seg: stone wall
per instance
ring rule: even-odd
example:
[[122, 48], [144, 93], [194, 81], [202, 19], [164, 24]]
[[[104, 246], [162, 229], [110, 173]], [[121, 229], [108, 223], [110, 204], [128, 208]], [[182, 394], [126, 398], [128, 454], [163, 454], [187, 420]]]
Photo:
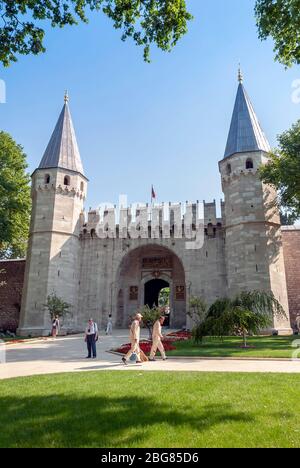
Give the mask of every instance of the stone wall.
[[[171, 255], [174, 259], [172, 272], [162, 270], [162, 278], [170, 283], [171, 289], [175, 293], [176, 286], [186, 285], [185, 300], [174, 301], [173, 305], [174, 319], [173, 326], [186, 326], [186, 312], [190, 295], [201, 296], [209, 304], [219, 297], [223, 297], [226, 293], [226, 277], [223, 230], [219, 228], [214, 237], [205, 236], [205, 240], [203, 248], [199, 250], [186, 250], [186, 239], [106, 239], [93, 238], [87, 232], [81, 240], [82, 250], [79, 292], [79, 301], [76, 327], [82, 330], [89, 316], [93, 317], [102, 328], [106, 323], [108, 314], [112, 314], [115, 327], [120, 322], [127, 323], [128, 317], [138, 308], [144, 305], [143, 289], [145, 285], [145, 281], [150, 279], [141, 266], [142, 258]], [[128, 300], [130, 286], [139, 286], [139, 294], [136, 302]], [[119, 317], [121, 308], [123, 312], [123, 318]], [[183, 272], [180, 272], [179, 264], [182, 264]], [[147, 271], [152, 275], [155, 271]], [[167, 276], [170, 272], [169, 282]]]
[[[196, 252], [185, 266], [190, 280], [193, 284], [193, 294], [205, 295], [209, 302], [216, 294], [216, 283], [220, 294], [225, 294], [225, 272], [218, 262], [223, 256], [222, 251], [222, 235], [219, 239], [207, 239], [202, 254]], [[101, 283], [110, 271], [111, 276], [110, 268], [107, 268], [106, 274], [97, 270], [96, 265], [102, 265], [99, 261], [100, 252], [104, 250], [101, 245], [103, 241], [95, 239], [83, 240], [83, 246], [85, 266], [90, 265], [91, 271], [84, 269], [81, 280], [93, 284], [93, 291], [89, 291], [87, 287], [82, 295], [83, 302], [80, 306], [81, 313], [78, 318], [81, 327], [86, 319], [84, 312], [88, 305], [86, 314], [93, 313], [99, 322], [104, 326], [110, 307], [109, 300], [105, 301], [100, 293]], [[24, 278], [25, 260], [12, 260], [10, 261], [0, 261], [0, 270], [5, 270], [5, 273], [0, 275], [0, 282], [4, 280], [7, 284], [0, 288], [0, 328], [14, 331], [18, 325], [20, 310], [21, 294]], [[285, 263], [289, 303], [291, 318], [291, 324], [294, 325], [296, 317], [300, 314], [300, 228], [284, 227], [282, 231], [282, 235]], [[98, 313], [103, 306], [103, 315]], [[121, 251], [118, 260], [117, 265], [122, 257]], [[181, 256], [183, 252], [177, 251], [177, 255]], [[201, 261], [197, 258], [199, 255], [203, 257]], [[190, 278], [193, 271], [195, 273], [194, 277]], [[209, 285], [214, 286], [210, 291]], [[133, 244], [140, 244], [136, 240]], [[118, 250], [114, 242], [114, 249]], [[111, 283], [115, 280], [110, 278]], [[190, 268], [186, 267], [190, 264]]]
[[[32, 195], [33, 205], [25, 278], [25, 284], [22, 302], [18, 334], [38, 336], [43, 334], [47, 335], [51, 326], [50, 316], [45, 310], [44, 306], [48, 296], [54, 292], [58, 297], [62, 298], [71, 305], [70, 311], [76, 315], [78, 298], [78, 280], [76, 276], [79, 269], [79, 221], [83, 206], [85, 196], [83, 190], [86, 186], [86, 181], [81, 175], [65, 169], [37, 170], [32, 177]], [[70, 180], [70, 186], [64, 186], [64, 178], [67, 174]], [[50, 183], [45, 183], [46, 176], [50, 177]]]
[[284, 227], [282, 230], [283, 246], [287, 281], [289, 304], [292, 325], [293, 327], [297, 316], [300, 316], [300, 227], [297, 228], [293, 227]]
[[0, 329], [7, 330], [15, 332], [18, 326], [20, 313], [22, 291], [24, 278], [25, 266], [25, 260], [13, 260], [9, 261], [0, 261], [0, 271], [4, 271], [0, 275], [0, 283], [5, 281], [5, 284], [0, 287]]
[[[220, 170], [222, 178], [222, 188], [225, 196], [226, 240], [226, 259], [228, 286], [227, 294], [231, 297], [245, 289], [250, 290], [272, 291], [281, 304], [288, 315], [288, 300], [283, 252], [279, 211], [274, 203], [276, 196], [275, 190], [261, 182], [258, 173], [258, 169], [266, 160], [264, 151], [239, 153], [220, 161]], [[280, 319], [274, 318], [273, 331], [277, 330], [280, 334], [291, 334], [290, 321], [284, 318]], [[252, 168], [248, 169], [246, 164], [251, 161]]]

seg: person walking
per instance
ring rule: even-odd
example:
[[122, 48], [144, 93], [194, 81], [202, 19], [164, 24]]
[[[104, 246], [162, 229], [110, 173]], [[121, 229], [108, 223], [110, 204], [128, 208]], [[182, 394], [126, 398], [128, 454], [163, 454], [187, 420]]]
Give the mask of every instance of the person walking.
[[135, 353], [137, 356], [136, 364], [140, 364], [142, 363], [140, 355], [140, 349], [139, 345], [140, 337], [140, 326], [143, 316], [139, 313], [137, 313], [134, 318], [130, 327], [130, 336], [131, 348], [126, 355], [122, 359], [122, 360], [125, 365], [127, 364], [127, 360]]
[[162, 327], [164, 323], [166, 317], [162, 316], [155, 322], [155, 323], [153, 327], [152, 340], [152, 347], [151, 349], [149, 361], [155, 361], [155, 357], [157, 350], [157, 348], [160, 352], [163, 360], [167, 359], [162, 341], [163, 337], [162, 332]]
[[60, 325], [59, 316], [55, 316], [52, 322], [52, 327], [51, 334], [53, 338], [56, 338], [60, 328]]
[[112, 326], [113, 328], [112, 320], [112, 316], [113, 315], [109, 314], [106, 330], [106, 335], [112, 335]]
[[300, 315], [297, 315], [295, 323], [296, 327], [294, 328], [296, 328], [296, 332], [298, 332], [299, 334], [300, 330]]
[[88, 320], [88, 324], [85, 333], [85, 341], [87, 344], [88, 354], [87, 359], [91, 358], [93, 353], [93, 359], [97, 358], [96, 343], [98, 340], [98, 327], [96, 323], [94, 322], [92, 318]]

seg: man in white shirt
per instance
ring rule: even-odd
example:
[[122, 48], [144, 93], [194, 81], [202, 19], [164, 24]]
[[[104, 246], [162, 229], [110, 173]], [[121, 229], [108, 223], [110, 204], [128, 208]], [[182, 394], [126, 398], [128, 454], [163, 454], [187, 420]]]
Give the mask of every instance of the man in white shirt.
[[150, 358], [149, 361], [155, 361], [155, 355], [158, 349], [160, 352], [163, 360], [167, 359], [162, 341], [163, 337], [162, 332], [162, 326], [164, 322], [165, 318], [165, 317], [161, 316], [155, 323], [153, 327], [152, 340], [152, 346], [150, 354]]
[[94, 360], [97, 356], [96, 347], [96, 343], [98, 340], [98, 327], [96, 323], [94, 322], [92, 318], [88, 320], [88, 324], [85, 333], [85, 341], [87, 344], [88, 354], [87, 359], [91, 358], [93, 353], [93, 358]]
[[122, 358], [123, 363], [126, 365], [128, 360], [134, 352], [137, 356], [137, 360], [136, 363], [139, 364], [141, 363], [140, 352], [139, 342], [140, 340], [140, 324], [143, 318], [141, 314], [137, 313], [131, 325], [130, 330], [130, 336], [131, 348], [124, 358]]

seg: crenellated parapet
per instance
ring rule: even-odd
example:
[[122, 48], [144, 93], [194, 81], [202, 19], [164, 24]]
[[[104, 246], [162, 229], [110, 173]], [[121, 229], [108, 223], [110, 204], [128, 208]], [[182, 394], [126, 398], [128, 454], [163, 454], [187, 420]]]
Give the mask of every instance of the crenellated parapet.
[[191, 202], [173, 204], [171, 203], [164, 203], [160, 205], [133, 205], [127, 208], [112, 206], [105, 206], [100, 209], [90, 209], [86, 216], [83, 212], [80, 219], [80, 234], [82, 239], [97, 238], [149, 238], [155, 239], [164, 238], [173, 238], [192, 239], [198, 229], [204, 229], [205, 235], [209, 237], [215, 237], [222, 234], [223, 230], [225, 209], [223, 200], [221, 201], [220, 210], [221, 216], [217, 216], [217, 205], [215, 200], [211, 203], [203, 202], [189, 203]]

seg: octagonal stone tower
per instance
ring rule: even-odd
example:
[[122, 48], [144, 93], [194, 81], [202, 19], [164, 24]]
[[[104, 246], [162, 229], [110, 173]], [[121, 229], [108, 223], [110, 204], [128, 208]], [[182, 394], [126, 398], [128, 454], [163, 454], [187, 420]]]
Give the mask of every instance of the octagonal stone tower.
[[44, 307], [48, 297], [52, 292], [71, 304], [73, 312], [77, 313], [78, 295], [78, 278], [80, 251], [79, 232], [80, 216], [82, 212], [87, 189], [87, 180], [84, 174], [68, 103], [68, 96], [66, 95], [63, 109], [42, 160], [37, 170], [32, 174], [32, 211], [29, 243], [21, 310], [20, 327], [18, 331], [19, 335], [40, 335], [50, 328], [50, 318]]
[[[239, 71], [239, 84], [224, 159], [219, 163], [219, 167], [222, 179], [222, 186], [225, 197], [225, 217], [227, 281], [228, 293], [230, 297], [245, 289], [245, 284], [248, 290], [259, 290], [272, 291], [284, 308], [288, 318], [289, 313], [281, 230], [280, 214], [276, 203], [277, 197], [276, 191], [271, 187], [264, 184], [260, 179], [258, 172], [260, 165], [267, 163], [270, 146], [258, 120], [250, 100], [243, 85], [243, 77]], [[290, 319], [274, 320], [273, 328], [281, 334], [291, 334]]]

